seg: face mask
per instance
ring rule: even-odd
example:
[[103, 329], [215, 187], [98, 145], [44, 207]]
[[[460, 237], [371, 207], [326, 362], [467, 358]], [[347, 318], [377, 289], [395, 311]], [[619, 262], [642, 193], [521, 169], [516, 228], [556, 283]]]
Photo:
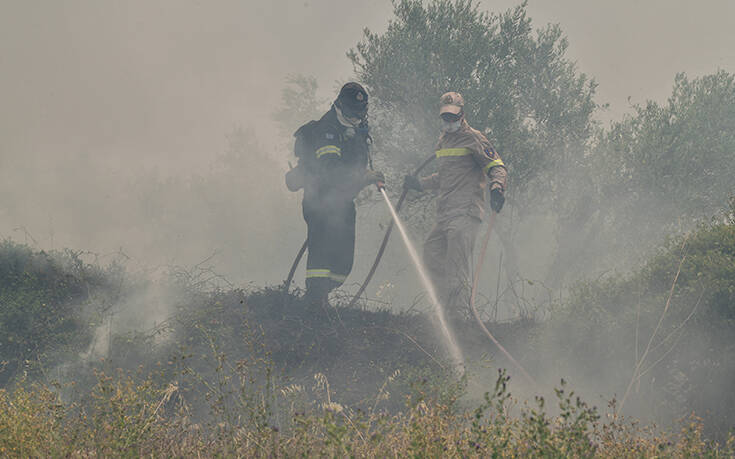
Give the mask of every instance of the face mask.
[[340, 108], [335, 104], [335, 109], [337, 116], [338, 120], [343, 126], [353, 128], [358, 126], [362, 121], [362, 119], [345, 116]]
[[442, 120], [442, 131], [444, 132], [451, 133], [455, 132], [459, 130], [461, 126], [461, 120], [453, 121], [454, 122], [449, 122]]

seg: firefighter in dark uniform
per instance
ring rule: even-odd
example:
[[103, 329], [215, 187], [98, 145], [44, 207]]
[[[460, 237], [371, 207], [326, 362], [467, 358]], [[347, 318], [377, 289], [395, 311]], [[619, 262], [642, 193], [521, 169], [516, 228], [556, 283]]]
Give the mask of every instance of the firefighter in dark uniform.
[[367, 122], [368, 94], [360, 84], [352, 82], [344, 85], [330, 110], [317, 121], [312, 121], [299, 128], [295, 134], [295, 153], [299, 160], [298, 166], [287, 175], [287, 185], [292, 191], [304, 187], [303, 215], [308, 227], [308, 252], [306, 276], [306, 294], [313, 302], [325, 305], [330, 291], [342, 285], [353, 266], [355, 239], [355, 225], [356, 213], [354, 199], [366, 185], [384, 183], [384, 174], [368, 169], [371, 139]]

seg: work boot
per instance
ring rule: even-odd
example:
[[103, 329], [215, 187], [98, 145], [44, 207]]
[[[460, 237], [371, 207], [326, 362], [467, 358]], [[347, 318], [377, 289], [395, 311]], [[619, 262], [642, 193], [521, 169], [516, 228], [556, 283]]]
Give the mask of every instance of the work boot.
[[323, 311], [330, 307], [328, 300], [328, 296], [335, 282], [330, 279], [324, 278], [315, 278], [313, 279], [307, 279], [306, 286], [306, 293], [305, 298], [307, 299], [308, 307], [315, 311]]

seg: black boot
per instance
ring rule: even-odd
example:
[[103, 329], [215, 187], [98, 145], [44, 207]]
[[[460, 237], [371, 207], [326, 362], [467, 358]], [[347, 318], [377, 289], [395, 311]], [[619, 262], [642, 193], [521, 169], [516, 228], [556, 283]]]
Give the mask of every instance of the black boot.
[[310, 308], [317, 310], [324, 310], [330, 307], [328, 300], [328, 296], [330, 292], [334, 287], [335, 282], [328, 278], [312, 278], [306, 280], [306, 293], [305, 297]]

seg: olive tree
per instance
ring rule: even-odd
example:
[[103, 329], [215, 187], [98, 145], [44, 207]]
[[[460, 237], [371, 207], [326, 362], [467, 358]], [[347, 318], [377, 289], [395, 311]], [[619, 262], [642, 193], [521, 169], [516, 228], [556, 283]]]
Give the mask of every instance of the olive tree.
[[[368, 88], [380, 107], [389, 108], [413, 123], [421, 138], [408, 140], [429, 152], [436, 137], [438, 97], [449, 90], [461, 92], [465, 96], [467, 117], [473, 126], [488, 133], [512, 171], [513, 183], [512, 193], [525, 205], [532, 181], [542, 178], [549, 191], [554, 189], [558, 171], [564, 168], [580, 154], [590, 137], [594, 126], [592, 115], [596, 107], [593, 99], [596, 83], [577, 71], [575, 64], [565, 57], [567, 41], [558, 25], [549, 25], [534, 32], [525, 3], [500, 15], [482, 11], [474, 0], [433, 0], [427, 4], [420, 0], [395, 0], [393, 17], [384, 33], [378, 34], [366, 29], [363, 40], [348, 53], [358, 77]], [[414, 155], [417, 148], [394, 148], [390, 153]]]
[[[593, 114], [597, 106], [594, 100], [596, 83], [577, 70], [575, 63], [566, 57], [567, 41], [558, 25], [550, 25], [534, 30], [524, 4], [500, 14], [482, 11], [475, 0], [394, 0], [394, 15], [384, 33], [376, 33], [366, 29], [362, 40], [348, 54], [359, 80], [366, 85], [373, 99], [377, 162], [397, 176], [409, 171], [428, 153], [433, 151], [439, 125], [437, 113], [439, 96], [446, 91], [459, 91], [465, 96], [467, 120], [476, 128], [486, 133], [503, 158], [510, 170], [509, 207], [522, 218], [535, 210], [557, 214], [557, 234], [566, 234], [565, 225], [574, 225], [588, 216], [590, 204], [583, 199], [588, 182], [578, 180], [587, 161], [585, 154], [596, 127]], [[509, 235], [505, 230], [506, 247], [511, 265], [515, 258]], [[512, 275], [517, 268], [509, 266]]]

